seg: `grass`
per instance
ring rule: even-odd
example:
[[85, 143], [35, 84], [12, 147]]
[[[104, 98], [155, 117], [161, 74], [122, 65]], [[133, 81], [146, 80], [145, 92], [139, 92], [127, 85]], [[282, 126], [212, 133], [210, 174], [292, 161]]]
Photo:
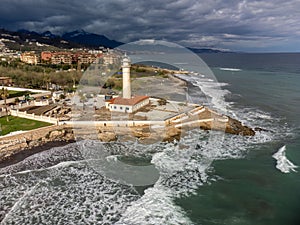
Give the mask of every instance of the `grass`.
[[14, 98], [23, 96], [27, 94], [31, 95], [34, 94], [36, 94], [28, 91], [16, 91], [10, 90], [8, 91], [9, 95], [8, 98]]
[[17, 117], [9, 116], [9, 121], [8, 123], [5, 116], [0, 118], [0, 135], [5, 135], [12, 132], [17, 131], [24, 130], [22, 131], [29, 130], [30, 130], [38, 128], [52, 125], [52, 124], [44, 122], [33, 120]]

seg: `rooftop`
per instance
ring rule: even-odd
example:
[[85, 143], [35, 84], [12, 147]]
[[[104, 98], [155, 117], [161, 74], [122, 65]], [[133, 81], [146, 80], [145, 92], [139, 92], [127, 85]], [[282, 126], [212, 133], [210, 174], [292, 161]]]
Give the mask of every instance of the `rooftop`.
[[118, 97], [108, 100], [106, 100], [112, 104], [125, 105], [131, 105], [129, 106], [135, 105], [144, 100], [150, 97], [147, 96], [135, 96], [129, 99], [123, 98], [122, 97]]

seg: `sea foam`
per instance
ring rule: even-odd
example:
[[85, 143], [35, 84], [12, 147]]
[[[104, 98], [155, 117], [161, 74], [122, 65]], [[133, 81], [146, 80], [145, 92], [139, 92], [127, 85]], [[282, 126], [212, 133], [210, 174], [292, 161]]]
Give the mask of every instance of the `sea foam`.
[[284, 173], [297, 172], [296, 169], [299, 166], [294, 165], [292, 162], [287, 159], [286, 154], [286, 147], [285, 145], [279, 149], [276, 153], [271, 156], [278, 161], [276, 163], [276, 168], [282, 172]]
[[[185, 212], [175, 203], [175, 199], [194, 194], [203, 185], [215, 181], [210, 172], [213, 168], [212, 161], [239, 158], [243, 157], [254, 143], [263, 143], [272, 139], [269, 132], [262, 132], [253, 137], [248, 137], [224, 135], [211, 131], [192, 130], [178, 143], [157, 143], [150, 145], [143, 145], [137, 142], [113, 143], [102, 143], [97, 141], [85, 140], [62, 147], [58, 147], [32, 156], [16, 164], [0, 170], [0, 188], [0, 220], [4, 219], [6, 223], [31, 224], [35, 221], [44, 224], [65, 223], [77, 224], [192, 224]], [[152, 158], [152, 163], [159, 172], [160, 177], [154, 185], [146, 190], [144, 196], [139, 196], [131, 185], [122, 184], [117, 180], [112, 179], [103, 171], [103, 167], [96, 167], [92, 163], [95, 159], [102, 162], [102, 166], [111, 163], [117, 163], [119, 155]], [[196, 86], [209, 98], [216, 109], [232, 114], [233, 110], [228, 102], [225, 102], [224, 97], [230, 91], [219, 88], [228, 84], [214, 82], [202, 76], [192, 76], [182, 75], [182, 78], [188, 80]], [[270, 131], [274, 125], [272, 116], [254, 109], [235, 109], [238, 118], [247, 124], [253, 125], [270, 124]], [[296, 166], [286, 159], [285, 146], [279, 155], [279, 159], [285, 158], [284, 164], [291, 166], [291, 170], [295, 171]], [[27, 173], [21, 172], [25, 170], [29, 171]]]
[[241, 69], [235, 68], [219, 68], [220, 70], [227, 71], [231, 71], [236, 72], [241, 71]]

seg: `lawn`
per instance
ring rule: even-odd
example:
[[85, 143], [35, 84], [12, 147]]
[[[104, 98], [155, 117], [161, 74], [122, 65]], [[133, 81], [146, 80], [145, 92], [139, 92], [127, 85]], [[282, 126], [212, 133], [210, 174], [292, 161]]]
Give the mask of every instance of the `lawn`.
[[30, 130], [38, 128], [52, 125], [52, 124], [44, 122], [17, 117], [9, 116], [9, 121], [8, 123], [5, 116], [0, 118], [0, 135], [5, 135], [11, 132], [23, 130]]
[[9, 90], [9, 98], [18, 97], [25, 96], [23, 95], [30, 94], [28, 95], [36, 94], [29, 91], [17, 91]]
[[[9, 95], [8, 98], [12, 98], [21, 97], [27, 94], [31, 95], [33, 94], [37, 94], [32, 92], [26, 91], [20, 91], [8, 90]], [[0, 98], [1, 100], [1, 96]]]

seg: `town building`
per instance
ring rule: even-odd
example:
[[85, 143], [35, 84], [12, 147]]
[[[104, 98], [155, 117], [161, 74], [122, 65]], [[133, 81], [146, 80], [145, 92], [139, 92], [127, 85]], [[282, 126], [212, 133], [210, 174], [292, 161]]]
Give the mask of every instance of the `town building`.
[[52, 53], [50, 52], [41, 52], [41, 61], [44, 62], [50, 62], [51, 61]]
[[119, 57], [115, 54], [113, 52], [109, 52], [103, 55], [103, 60], [104, 64], [110, 65], [108, 64], [114, 64], [118, 62], [119, 61]]
[[36, 65], [38, 64], [40, 60], [38, 55], [34, 53], [36, 52], [33, 51], [29, 51], [31, 52], [25, 52], [21, 54], [20, 59], [21, 61], [26, 63], [29, 64]]
[[79, 52], [74, 54], [74, 61], [79, 62], [83, 64], [90, 64], [96, 62], [96, 60], [98, 56], [98, 54], [94, 54], [86, 52]]
[[131, 89], [130, 72], [131, 62], [129, 58], [125, 55], [122, 62], [123, 85], [122, 89], [123, 93], [123, 97], [110, 98], [106, 98], [105, 102], [106, 108], [113, 112], [117, 112], [132, 113], [136, 111], [149, 104], [150, 102], [149, 97], [147, 96], [132, 96], [131, 93]]
[[77, 52], [42, 52], [41, 55], [41, 61], [46, 63], [57, 64], [70, 64], [75, 63], [88, 64], [95, 63], [97, 58], [102, 56], [102, 53], [92, 53], [84, 51], [79, 51]]
[[13, 82], [12, 83], [12, 78], [8, 77], [0, 77], [0, 85], [4, 86], [8, 86], [12, 84]]
[[70, 52], [56, 52], [52, 53], [51, 59], [51, 63], [54, 64], [70, 64], [68, 65], [72, 64], [72, 53]]

